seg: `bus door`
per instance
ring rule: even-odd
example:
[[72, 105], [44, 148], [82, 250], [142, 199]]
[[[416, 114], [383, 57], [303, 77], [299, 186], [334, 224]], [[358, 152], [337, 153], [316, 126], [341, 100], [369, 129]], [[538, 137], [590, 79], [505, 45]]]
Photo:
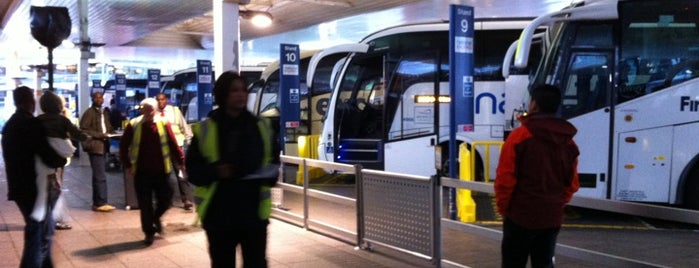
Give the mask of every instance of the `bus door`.
[[610, 114], [609, 99], [611, 84], [611, 70], [612, 54], [605, 52], [582, 52], [578, 53], [572, 53], [568, 65], [568, 72], [562, 84], [562, 100], [561, 109], [562, 117], [566, 119], [576, 127], [578, 131], [574, 138], [580, 150], [579, 163], [578, 169], [581, 187], [579, 192], [585, 196], [603, 198], [607, 196], [609, 176], [610, 142], [610, 127], [611, 121]]
[[[384, 94], [372, 91], [369, 106], [377, 102], [373, 96], [383, 96], [379, 103], [385, 103], [385, 127], [386, 127], [384, 148], [385, 156], [385, 170], [389, 171], [428, 176], [435, 174], [435, 146], [437, 142], [437, 117], [443, 117], [448, 116], [448, 103], [439, 104], [439, 112], [435, 107], [434, 102], [440, 98], [434, 94], [445, 94], [448, 90], [448, 83], [440, 83], [439, 70], [439, 53], [433, 52], [407, 55], [398, 62], [387, 89]], [[441, 87], [435, 90], [435, 86]]]
[[[338, 105], [341, 107], [347, 107], [346, 103], [350, 101], [352, 91], [356, 77], [345, 73], [339, 74], [345, 70], [338, 67], [340, 63], [348, 60], [343, 56], [352, 53], [356, 56], [365, 54], [368, 50], [369, 46], [365, 44], [344, 44], [324, 49], [314, 54], [309, 63], [307, 74], [306, 81], [312, 81], [311, 88], [312, 91], [320, 90], [321, 79], [332, 90], [332, 94], [324, 93], [320, 93], [321, 96], [328, 96], [327, 102], [323, 101], [322, 97], [318, 98], [318, 102], [313, 101], [315, 107], [312, 108], [318, 112], [319, 118], [322, 113], [322, 124], [317, 124], [320, 129], [320, 137], [318, 151], [318, 155], [321, 160], [330, 161], [336, 161], [336, 148], [337, 140], [336, 131], [342, 122], [336, 121], [336, 117], [343, 118], [349, 116], [343, 108], [338, 109]], [[335, 59], [335, 63], [328, 65], [334, 60], [329, 60], [325, 58], [337, 57], [337, 55], [343, 55]], [[328, 69], [331, 65], [330, 72], [326, 79], [317, 77], [325, 77]], [[348, 69], [353, 70], [363, 67], [356, 66]], [[335, 78], [343, 79], [343, 81], [335, 81]], [[342, 114], [335, 114], [339, 110]], [[314, 130], [316, 124], [312, 124]]]

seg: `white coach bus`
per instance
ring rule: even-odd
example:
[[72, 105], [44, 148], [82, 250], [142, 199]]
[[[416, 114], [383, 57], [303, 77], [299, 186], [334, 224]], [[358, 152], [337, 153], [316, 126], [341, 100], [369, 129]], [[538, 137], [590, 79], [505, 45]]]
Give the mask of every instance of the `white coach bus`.
[[[522, 33], [514, 63], [518, 68], [526, 67], [529, 47], [535, 30], [545, 24], [550, 29], [544, 58], [531, 81], [532, 86], [545, 83], [560, 87], [563, 97], [560, 115], [579, 128], [575, 140], [580, 149], [579, 168], [581, 188], [577, 195], [607, 199], [683, 205], [688, 208], [699, 209], [699, 90], [699, 0], [639, 0], [635, 1], [599, 0], [575, 3], [568, 8], [535, 19]], [[522, 90], [507, 88], [508, 96], [524, 95], [508, 93]], [[507, 98], [507, 102], [522, 102], [522, 100]]]
[[[338, 75], [338, 81], [334, 89], [324, 121], [318, 150], [320, 159], [351, 164], [359, 163], [369, 168], [420, 175], [437, 175], [437, 169], [447, 170], [449, 129], [448, 117], [449, 87], [449, 43], [448, 23], [440, 22], [398, 26], [385, 29], [370, 35], [357, 44], [342, 45], [324, 50], [314, 55], [309, 67], [308, 80], [312, 79], [316, 63], [325, 57], [339, 53], [350, 53]], [[499, 141], [503, 140], [505, 81], [501, 72], [502, 60], [512, 40], [516, 40], [530, 20], [476, 20], [474, 41], [475, 121], [475, 131], [470, 133], [458, 133], [458, 143], [478, 141]], [[528, 69], [511, 70], [512, 77], [522, 74], [526, 79]], [[483, 151], [477, 157], [477, 170], [483, 171]], [[497, 159], [497, 150], [494, 150], [493, 159]], [[527, 82], [520, 84], [525, 91]]]

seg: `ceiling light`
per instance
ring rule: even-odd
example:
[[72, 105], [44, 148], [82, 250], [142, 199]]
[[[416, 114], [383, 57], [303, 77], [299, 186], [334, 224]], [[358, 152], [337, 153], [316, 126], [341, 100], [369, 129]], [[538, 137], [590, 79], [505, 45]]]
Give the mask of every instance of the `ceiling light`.
[[269, 12], [257, 11], [253, 11], [248, 10], [244, 11], [240, 11], [240, 13], [243, 18], [251, 20], [252, 24], [257, 27], [263, 28], [268, 27], [272, 24], [272, 20], [273, 20], [272, 16]]

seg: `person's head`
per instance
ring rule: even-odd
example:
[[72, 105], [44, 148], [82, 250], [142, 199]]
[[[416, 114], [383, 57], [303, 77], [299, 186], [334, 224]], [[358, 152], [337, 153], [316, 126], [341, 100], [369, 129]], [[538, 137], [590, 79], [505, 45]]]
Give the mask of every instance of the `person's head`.
[[538, 112], [546, 114], [555, 114], [559, 107], [561, 100], [561, 93], [559, 89], [555, 86], [549, 85], [544, 84], [544, 85], [537, 86], [530, 92], [531, 98], [529, 105], [529, 112], [532, 113]]
[[146, 121], [153, 121], [153, 120], [158, 102], [153, 98], [144, 98], [146, 99], [142, 100], [140, 104], [141, 108], [141, 113], [143, 116], [143, 120]]
[[168, 100], [167, 95], [163, 93], [159, 93], [156, 97], [157, 103], [157, 108], [161, 110], [165, 108], [167, 104]]
[[103, 94], [100, 92], [94, 92], [92, 95], [92, 100], [93, 106], [98, 107], [102, 107], [102, 106], [104, 102]]
[[214, 95], [215, 103], [225, 111], [228, 113], [236, 114], [245, 110], [246, 108], [248, 94], [244, 78], [234, 71], [226, 71], [219, 76], [214, 85], [213, 91]]
[[50, 91], [45, 91], [39, 100], [40, 107], [43, 112], [47, 114], [61, 114], [63, 110], [64, 106], [63, 105], [62, 98]]
[[33, 90], [25, 86], [21, 86], [16, 88], [13, 92], [13, 98], [16, 108], [31, 113], [35, 112], [35, 105], [36, 105], [33, 93]]

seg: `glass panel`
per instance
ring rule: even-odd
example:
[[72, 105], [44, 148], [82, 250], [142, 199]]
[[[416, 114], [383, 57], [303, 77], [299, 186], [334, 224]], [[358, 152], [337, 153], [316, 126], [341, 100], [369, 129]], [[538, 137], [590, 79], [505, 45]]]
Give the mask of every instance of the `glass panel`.
[[569, 118], [595, 110], [606, 106], [606, 99], [610, 74], [609, 76], [608, 57], [604, 54], [577, 54], [572, 57], [569, 72], [564, 83], [562, 101], [562, 117]]
[[401, 60], [396, 70], [386, 99], [387, 107], [388, 126], [390, 126], [388, 134], [388, 140], [395, 140], [418, 136], [434, 134], [434, 121], [436, 117], [433, 103], [417, 103], [415, 100], [417, 95], [434, 95], [434, 86], [436, 78], [437, 65], [436, 60], [436, 53], [425, 53], [421, 54], [408, 56]]
[[668, 4], [658, 1], [651, 2], [640, 2], [633, 5], [621, 5], [620, 12], [623, 20], [621, 34], [621, 58], [619, 64], [620, 79], [619, 100], [621, 102], [645, 95], [699, 76], [699, 37], [698, 22], [699, 3], [695, 1], [681, 1]]

